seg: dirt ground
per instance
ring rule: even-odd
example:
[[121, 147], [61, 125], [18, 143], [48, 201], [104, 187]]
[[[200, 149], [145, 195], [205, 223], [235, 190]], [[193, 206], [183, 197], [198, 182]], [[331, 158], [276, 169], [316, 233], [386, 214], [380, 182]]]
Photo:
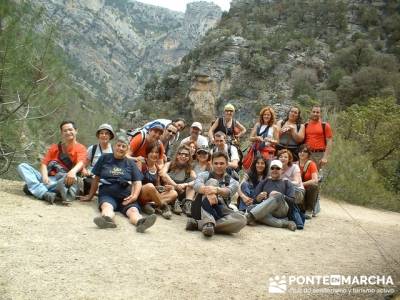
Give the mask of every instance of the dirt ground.
[[[92, 220], [98, 214], [95, 203], [74, 203], [69, 207], [48, 204], [23, 195], [21, 182], [0, 180], [0, 299], [272, 299], [383, 299], [385, 295], [397, 290], [400, 286], [400, 214], [369, 209], [322, 199], [322, 213], [307, 223], [304, 230], [295, 232], [263, 226], [247, 227], [236, 235], [218, 235], [206, 240], [200, 232], [188, 232], [184, 230], [186, 219], [182, 216], [173, 216], [172, 220], [165, 220], [159, 217], [155, 225], [144, 234], [136, 233], [135, 229], [121, 214], [116, 217], [117, 229], [98, 230]], [[366, 275], [392, 276], [394, 285], [354, 285], [348, 288], [359, 288], [347, 295], [332, 291], [318, 290], [318, 286], [291, 284], [283, 295], [269, 293], [269, 279], [276, 276], [337, 275]]]

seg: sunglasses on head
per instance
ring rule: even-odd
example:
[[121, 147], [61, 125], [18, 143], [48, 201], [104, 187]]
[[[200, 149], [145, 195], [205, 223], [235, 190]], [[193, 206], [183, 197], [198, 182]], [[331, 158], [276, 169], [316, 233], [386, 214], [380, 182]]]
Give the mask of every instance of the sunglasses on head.
[[276, 166], [273, 166], [269, 169], [274, 170], [280, 170], [282, 169]]

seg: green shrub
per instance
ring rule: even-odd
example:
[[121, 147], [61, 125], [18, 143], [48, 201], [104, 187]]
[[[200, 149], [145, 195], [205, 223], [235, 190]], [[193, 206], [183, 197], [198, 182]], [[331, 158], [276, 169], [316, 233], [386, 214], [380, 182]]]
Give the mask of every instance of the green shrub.
[[361, 144], [347, 140], [345, 141], [340, 135], [335, 137], [333, 150], [327, 170], [328, 176], [322, 187], [322, 193], [330, 197], [343, 200], [354, 204], [377, 208], [386, 209], [394, 211], [400, 211], [400, 196], [390, 192], [385, 188], [385, 183], [383, 178], [371, 164], [372, 157], [366, 154]]

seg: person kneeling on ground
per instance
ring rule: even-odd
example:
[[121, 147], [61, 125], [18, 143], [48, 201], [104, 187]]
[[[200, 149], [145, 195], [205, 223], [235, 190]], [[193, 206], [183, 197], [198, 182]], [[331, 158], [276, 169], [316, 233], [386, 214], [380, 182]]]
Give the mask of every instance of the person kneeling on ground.
[[136, 231], [142, 233], [156, 222], [156, 215], [154, 214], [144, 218], [140, 213], [141, 207], [137, 200], [141, 191], [142, 185], [141, 181], [143, 177], [133, 160], [126, 157], [129, 147], [129, 141], [125, 135], [118, 135], [114, 146], [113, 153], [102, 155], [94, 167], [92, 171], [95, 176], [90, 189], [89, 195], [81, 197], [81, 201], [90, 201], [94, 196], [100, 181], [102, 184], [99, 189], [98, 200], [99, 208], [101, 212], [101, 216], [95, 217], [93, 221], [100, 228], [115, 228], [116, 226], [113, 220], [114, 215], [114, 211], [119, 211], [128, 217], [131, 223], [137, 226]]
[[[282, 171], [282, 162], [278, 160], [273, 160], [270, 164], [270, 178], [268, 178], [258, 184], [255, 191], [256, 198], [255, 200], [259, 203], [245, 214], [248, 225], [254, 225], [258, 222], [272, 227], [285, 228], [295, 231], [297, 227], [295, 222], [288, 220], [288, 218], [294, 210], [296, 210], [294, 185], [290, 181], [281, 179]], [[302, 228], [303, 224], [299, 224], [299, 229]], [[297, 210], [299, 212], [298, 207]]]
[[192, 208], [192, 214], [193, 218], [188, 218], [186, 230], [201, 230], [205, 236], [210, 237], [215, 233], [238, 233], [246, 224], [246, 219], [241, 213], [232, 211], [227, 205], [227, 200], [238, 191], [239, 183], [234, 178], [227, 174], [226, 170], [228, 166], [228, 158], [226, 152], [215, 152], [212, 156], [212, 163], [213, 171], [200, 173], [195, 180], [194, 189], [198, 194]]

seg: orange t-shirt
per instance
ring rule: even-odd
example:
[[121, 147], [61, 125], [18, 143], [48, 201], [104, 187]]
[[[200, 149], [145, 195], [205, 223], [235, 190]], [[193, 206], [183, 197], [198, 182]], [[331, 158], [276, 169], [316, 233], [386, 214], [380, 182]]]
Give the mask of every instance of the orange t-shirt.
[[315, 162], [311, 160], [311, 162], [308, 167], [306, 172], [304, 174], [304, 166], [300, 166], [301, 175], [303, 183], [304, 182], [305, 182], [312, 179], [312, 174], [314, 173], [318, 173], [318, 169], [316, 164]]
[[[319, 121], [314, 121], [310, 120], [305, 130], [305, 139], [304, 143], [308, 145], [311, 149], [312, 150], [325, 150], [326, 146], [325, 143], [323, 130], [322, 123], [319, 119]], [[325, 135], [327, 139], [333, 138], [332, 137], [332, 131], [330, 126], [329, 123], [325, 123]]]
[[[70, 145], [68, 145], [65, 150], [65, 147], [64, 149], [67, 153], [73, 164], [74, 165], [81, 161], [84, 162], [86, 161], [87, 151], [85, 146], [79, 143], [75, 143]], [[58, 144], [52, 144], [43, 158], [41, 162], [47, 166], [49, 162], [54, 160], [58, 162], [63, 165], [64, 165], [62, 161], [60, 161], [58, 157], [59, 151]]]
[[[142, 141], [142, 135], [140, 134], [136, 134], [138, 135], [134, 136], [130, 143], [131, 156], [133, 157], [137, 157], [141, 156], [143, 157], [147, 157], [148, 151], [148, 142], [145, 138], [143, 145], [141, 145]], [[164, 154], [165, 150], [165, 149], [162, 143], [160, 143], [160, 148], [159, 152], [160, 156], [158, 157], [162, 158]]]

